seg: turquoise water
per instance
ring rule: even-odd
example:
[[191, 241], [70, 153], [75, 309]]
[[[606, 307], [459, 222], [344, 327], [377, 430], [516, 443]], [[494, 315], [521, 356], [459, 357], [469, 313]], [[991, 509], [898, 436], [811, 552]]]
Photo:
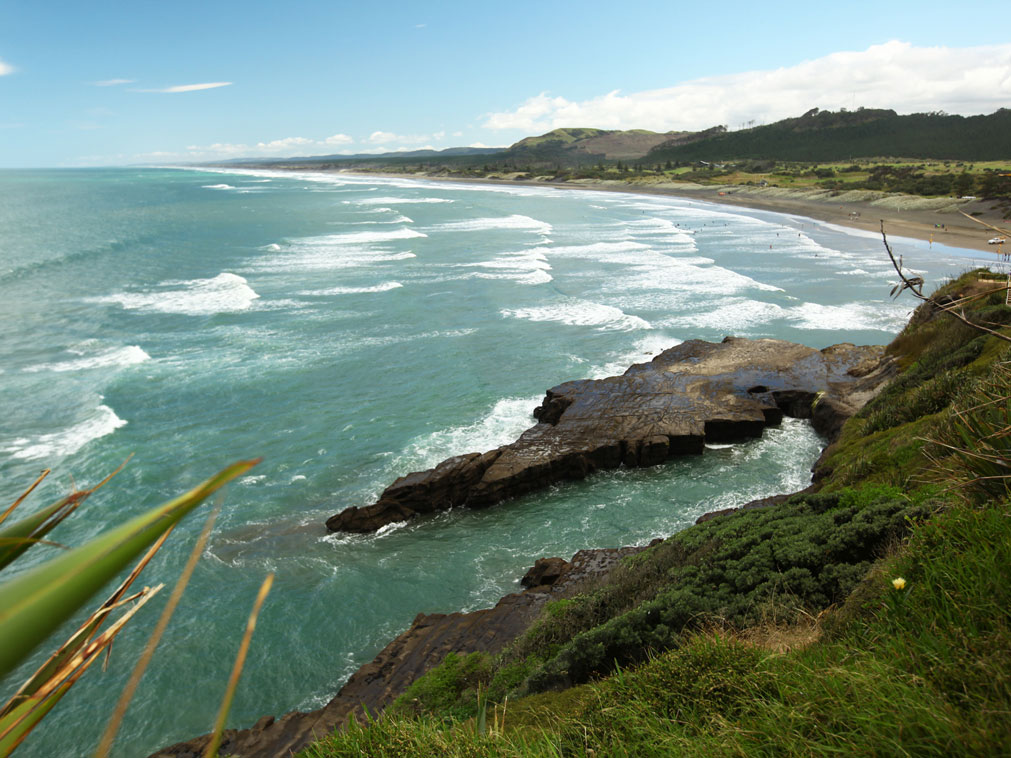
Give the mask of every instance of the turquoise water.
[[[646, 470], [618, 470], [482, 511], [458, 510], [370, 536], [328, 536], [321, 523], [340, 508], [368, 503], [394, 478], [459, 453], [491, 449], [526, 429], [545, 389], [568, 379], [611, 375], [687, 338], [780, 337], [820, 347], [842, 341], [882, 343], [903, 326], [913, 304], [886, 297], [893, 278], [879, 239], [799, 218], [669, 198], [357, 177], [154, 169], [0, 172], [0, 503], [9, 502], [46, 466], [54, 472], [32, 504], [41, 506], [77, 484], [94, 483], [134, 452], [129, 467], [53, 535], [73, 545], [183, 491], [233, 460], [262, 455], [264, 463], [229, 489], [215, 533], [123, 726], [117, 754], [132, 757], [209, 730], [256, 589], [268, 570], [278, 575], [261, 617], [230, 725], [246, 727], [263, 714], [318, 707], [419, 613], [482, 608], [518, 587], [518, 579], [535, 558], [593, 547], [639, 544], [684, 528], [702, 512], [805, 486], [821, 443], [806, 424], [790, 420], [753, 443], [709, 448], [704, 456]], [[158, 609], [139, 617], [117, 642], [108, 671], [91, 670], [19, 753], [27, 756], [89, 755]], [[930, 282], [972, 266], [970, 252], [898, 239], [893, 246]], [[173, 581], [203, 520], [184, 523], [148, 572], [147, 582]]]

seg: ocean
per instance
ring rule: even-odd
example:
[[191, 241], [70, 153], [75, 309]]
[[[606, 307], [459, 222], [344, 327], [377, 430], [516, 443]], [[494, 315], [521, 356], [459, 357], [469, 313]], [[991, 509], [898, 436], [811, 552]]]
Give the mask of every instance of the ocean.
[[[534, 424], [531, 413], [549, 387], [571, 379], [609, 376], [689, 338], [778, 337], [820, 348], [838, 342], [884, 344], [903, 326], [916, 302], [887, 296], [895, 277], [878, 237], [797, 217], [668, 197], [264, 170], [133, 169], [0, 171], [0, 505], [12, 502], [44, 467], [54, 471], [29, 501], [29, 511], [102, 478], [133, 453], [127, 468], [51, 536], [72, 546], [184, 491], [236, 459], [263, 456], [263, 463], [228, 489], [215, 532], [124, 723], [114, 754], [133, 757], [210, 730], [256, 589], [268, 571], [276, 572], [231, 714], [230, 727], [249, 726], [262, 715], [319, 707], [418, 614], [490, 607], [539, 556], [569, 556], [581, 548], [642, 544], [683, 529], [703, 512], [805, 487], [822, 442], [806, 423], [789, 419], [754, 442], [709, 447], [703, 456], [648, 469], [618, 469], [478, 511], [459, 509], [366, 536], [327, 535], [323, 520], [347, 506], [368, 504], [395, 478], [461, 453], [492, 449]], [[20, 756], [89, 756], [158, 613], [146, 610], [119, 636], [107, 672], [94, 667], [18, 751]], [[893, 240], [907, 267], [934, 284], [974, 266], [979, 254], [907, 239]], [[206, 508], [180, 525], [143, 581], [174, 581], [201, 527]], [[46, 646], [2, 685], [5, 699], [49, 651]], [[52, 555], [57, 548], [34, 548], [26, 566]]]

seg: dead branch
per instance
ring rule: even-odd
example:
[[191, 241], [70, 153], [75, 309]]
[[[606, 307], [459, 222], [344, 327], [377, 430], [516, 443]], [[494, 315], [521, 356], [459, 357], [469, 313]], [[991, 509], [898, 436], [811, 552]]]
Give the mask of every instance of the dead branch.
[[[922, 289], [924, 282], [920, 277], [908, 278], [902, 270], [901, 260], [897, 261], [887, 240], [884, 225], [884, 220], [881, 220], [881, 233], [884, 245], [893, 266], [902, 281], [892, 289], [892, 294], [896, 296], [907, 289], [918, 299], [931, 305], [936, 309], [946, 313], [972, 328], [995, 337], [1003, 341], [1011, 343], [1011, 336], [1006, 335], [970, 320], [965, 315], [964, 310], [956, 310], [955, 306], [965, 303], [964, 299], [953, 303], [943, 304], [931, 297], [923, 294]], [[992, 291], [1007, 291], [1009, 287], [1003, 287]]]
[[989, 224], [968, 214], [963, 211], [958, 211], [964, 216], [970, 220], [982, 225], [994, 231], [1007, 235], [1011, 235], [1011, 231]]

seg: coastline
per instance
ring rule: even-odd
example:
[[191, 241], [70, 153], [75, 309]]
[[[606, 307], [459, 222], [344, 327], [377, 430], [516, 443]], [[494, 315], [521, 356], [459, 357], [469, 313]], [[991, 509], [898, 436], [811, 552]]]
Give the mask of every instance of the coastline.
[[539, 179], [455, 177], [439, 174], [370, 172], [343, 170], [327, 170], [323, 172], [370, 177], [388, 177], [495, 186], [530, 186], [569, 190], [583, 190], [666, 196], [805, 217], [813, 220], [876, 234], [880, 232], [882, 221], [889, 236], [911, 238], [925, 242], [982, 252], [993, 256], [993, 262], [999, 262], [997, 248], [986, 243], [998, 233], [966, 218], [959, 211], [972, 214], [982, 222], [1006, 228], [1011, 224], [990, 208], [992, 203], [975, 200], [964, 201], [953, 198], [927, 198], [900, 194], [855, 190], [834, 194], [826, 190], [790, 190], [773, 187], [753, 187], [737, 185], [700, 185], [687, 182], [658, 182], [652, 183], [589, 179], [560, 182]]

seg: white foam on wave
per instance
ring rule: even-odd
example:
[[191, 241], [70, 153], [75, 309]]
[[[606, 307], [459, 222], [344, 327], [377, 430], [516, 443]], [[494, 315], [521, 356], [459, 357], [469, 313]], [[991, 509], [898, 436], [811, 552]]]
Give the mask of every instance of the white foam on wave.
[[213, 185], [203, 185], [202, 188], [212, 189], [217, 190], [233, 190], [237, 188], [227, 184], [215, 184]]
[[243, 311], [249, 309], [259, 296], [248, 284], [246, 279], [236, 274], [225, 272], [209, 279], [165, 282], [147, 291], [139, 293], [119, 293], [102, 297], [88, 298], [89, 302], [120, 304], [126, 310], [193, 315], [210, 315], [216, 313]]
[[323, 296], [328, 295], [361, 294], [378, 293], [385, 292], [404, 287], [400, 282], [393, 281], [383, 282], [383, 283], [371, 286], [355, 287], [337, 287], [326, 289], [301, 292], [302, 295], [314, 295]]
[[566, 302], [543, 306], [513, 309], [504, 309], [499, 312], [503, 316], [538, 322], [553, 322], [576, 326], [594, 326], [600, 329], [610, 329], [622, 331], [651, 328], [650, 324], [642, 318], [624, 313], [621, 309], [611, 306], [583, 300], [573, 300]]
[[631, 252], [649, 250], [650, 246], [646, 244], [630, 240], [619, 240], [615, 241], [601, 241], [583, 244], [554, 246], [549, 248], [545, 248], [545, 253], [551, 256], [571, 258], [582, 258], [604, 262], [618, 262], [623, 263], [627, 261], [623, 256]]
[[294, 244], [290, 249], [279, 255], [259, 260], [246, 267], [246, 271], [275, 273], [286, 272], [314, 272], [358, 268], [368, 268], [377, 265], [407, 260], [417, 257], [413, 252], [407, 251], [396, 253], [379, 252], [365, 247], [356, 248], [341, 246], [328, 247], [321, 245], [302, 247]]
[[798, 329], [841, 331], [868, 330], [894, 333], [901, 329], [910, 317], [908, 307], [904, 305], [879, 303], [863, 303], [859, 302], [836, 306], [807, 302], [786, 310], [786, 315]]
[[101, 404], [86, 419], [63, 431], [16, 439], [1, 449], [12, 458], [30, 460], [40, 459], [51, 460], [68, 456], [74, 454], [90, 441], [106, 436], [128, 423], [118, 417], [110, 407]]
[[531, 231], [546, 234], [552, 232], [553, 228], [550, 224], [525, 215], [513, 214], [508, 216], [471, 219], [453, 222], [449, 222], [428, 227], [429, 231], [457, 231], [470, 232], [500, 230], [518, 230]]
[[344, 186], [355, 182], [349, 178], [340, 175], [311, 171], [303, 172], [272, 169], [210, 168], [212, 167], [170, 166], [182, 170], [197, 171], [201, 173], [221, 174], [246, 177], [253, 177], [267, 180], [276, 179], [294, 180], [315, 183], [319, 183], [337, 186]]
[[634, 240], [596, 242], [588, 244], [545, 248], [544, 252], [549, 260], [555, 257], [587, 259], [595, 262], [630, 267], [627, 274], [606, 280], [603, 291], [618, 293], [640, 290], [661, 290], [673, 297], [686, 295], [693, 298], [705, 294], [729, 295], [739, 291], [754, 289], [768, 291], [782, 291], [779, 287], [767, 284], [718, 265], [712, 259], [697, 255], [684, 255], [695, 251], [693, 240], [678, 250], [663, 249]]
[[445, 198], [427, 197], [370, 197], [357, 200], [342, 201], [343, 203], [348, 204], [367, 206], [376, 205], [428, 204], [444, 204], [456, 202], [454, 200]]
[[303, 238], [293, 241], [293, 244], [305, 247], [318, 246], [359, 245], [387, 242], [406, 239], [425, 238], [427, 234], [408, 228], [404, 227], [399, 229], [387, 231], [375, 231], [349, 232]]
[[[740, 335], [752, 333], [757, 327], [785, 317], [784, 309], [777, 304], [737, 297], [716, 304], [700, 303], [701, 309], [695, 312], [679, 314], [663, 320], [659, 325], [669, 328], [688, 329], [708, 329], [723, 333]], [[765, 331], [759, 328], [758, 332]]]
[[412, 251], [391, 252], [388, 244], [410, 239], [425, 238], [426, 234], [404, 227], [397, 229], [338, 233], [294, 239], [278, 249], [279, 255], [264, 256], [253, 262], [243, 270], [271, 272], [319, 271], [370, 266], [374, 264], [403, 260], [416, 257]]
[[259, 249], [269, 251], [281, 251], [281, 246], [275, 242], [270, 244], [266, 245]]
[[79, 351], [70, 351], [80, 354], [80, 358], [52, 363], [35, 365], [22, 369], [26, 372], [52, 371], [57, 372], [68, 372], [109, 367], [123, 367], [138, 364], [149, 360], [150, 356], [141, 348], [135, 345], [107, 349], [94, 355], [85, 355]]
[[636, 340], [629, 351], [612, 354], [606, 363], [592, 368], [588, 374], [588, 378], [599, 379], [623, 374], [631, 365], [647, 362], [667, 349], [680, 345], [684, 341], [661, 333], [647, 335]]
[[694, 248], [695, 240], [690, 232], [669, 219], [654, 217], [650, 217], [635, 220], [625, 223], [636, 235], [660, 236], [666, 241], [674, 240]]
[[[389, 219], [374, 220], [330, 222], [334, 224], [338, 224], [343, 226], [358, 225], [396, 224], [397, 223], [413, 223], [413, 219], [402, 214], [398, 214], [394, 217]], [[381, 209], [391, 211], [393, 209]]]
[[450, 427], [416, 438], [409, 443], [403, 451], [390, 462], [390, 468], [398, 471], [421, 470], [432, 467], [448, 457], [473, 452], [483, 452], [514, 441], [522, 432], [536, 423], [532, 415], [533, 409], [539, 405], [544, 396], [539, 395], [531, 397], [517, 397], [500, 399], [480, 418], [473, 422]]
[[506, 252], [491, 260], [459, 265], [462, 267], [483, 269], [473, 275], [479, 278], [490, 279], [508, 279], [525, 284], [540, 284], [552, 281], [552, 276], [546, 273], [552, 269], [540, 247], [528, 250], [513, 252]]

